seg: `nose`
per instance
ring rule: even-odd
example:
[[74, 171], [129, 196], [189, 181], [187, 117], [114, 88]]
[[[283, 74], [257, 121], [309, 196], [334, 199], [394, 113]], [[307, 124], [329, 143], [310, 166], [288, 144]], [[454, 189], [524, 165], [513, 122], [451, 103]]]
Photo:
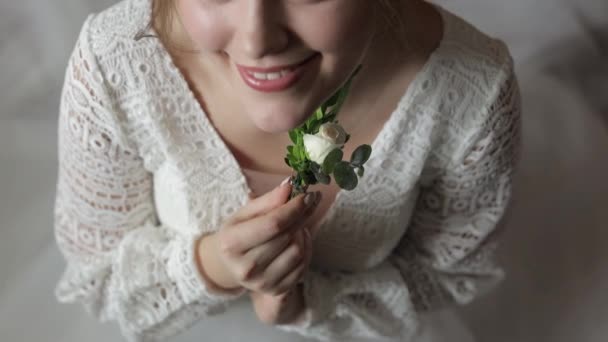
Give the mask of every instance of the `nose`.
[[245, 17], [241, 24], [237, 23], [241, 28], [238, 33], [239, 37], [237, 40], [238, 47], [244, 53], [246, 58], [253, 60], [258, 60], [269, 55], [277, 54], [285, 49], [288, 43], [288, 33], [282, 21], [281, 7], [279, 3], [275, 1], [271, 1], [273, 5], [269, 5], [267, 0], [246, 0], [246, 11], [240, 13], [245, 13]]

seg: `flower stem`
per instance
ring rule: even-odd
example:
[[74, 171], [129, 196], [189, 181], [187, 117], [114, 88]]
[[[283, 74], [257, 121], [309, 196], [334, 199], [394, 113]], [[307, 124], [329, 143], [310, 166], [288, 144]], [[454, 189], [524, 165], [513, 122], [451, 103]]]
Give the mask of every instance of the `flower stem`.
[[290, 194], [289, 199], [290, 200], [298, 196], [298, 195], [307, 193], [307, 190], [309, 185], [307, 184], [301, 184], [304, 183], [302, 177], [298, 174], [297, 174], [291, 178], [290, 183], [292, 185], [292, 189]]

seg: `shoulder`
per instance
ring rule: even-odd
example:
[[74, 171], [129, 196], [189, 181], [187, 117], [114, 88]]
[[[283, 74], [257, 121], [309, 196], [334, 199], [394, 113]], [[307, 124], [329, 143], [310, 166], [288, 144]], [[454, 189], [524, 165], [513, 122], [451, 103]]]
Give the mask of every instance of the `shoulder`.
[[[446, 26], [445, 38], [437, 52], [438, 76], [445, 85], [444, 90], [448, 92], [448, 100], [454, 96], [468, 99], [468, 103], [475, 106], [466, 108], [481, 115], [491, 115], [493, 105], [507, 92], [513, 92], [517, 86], [515, 71], [514, 60], [508, 47], [501, 39], [486, 34], [472, 24], [455, 14], [441, 8]], [[459, 93], [450, 94], [450, 91]]]
[[442, 76], [442, 82], [445, 82], [447, 87], [460, 90], [473, 98], [475, 103], [480, 106], [490, 103], [496, 100], [502, 88], [507, 87], [515, 77], [514, 62], [510, 51], [505, 42], [482, 31], [471, 23], [456, 14], [436, 5], [444, 20], [444, 37], [436, 55], [439, 72], [443, 75], [449, 74], [449, 77]]
[[438, 146], [442, 154], [452, 162], [462, 159], [474, 143], [485, 136], [494, 136], [518, 125], [521, 110], [518, 85], [516, 77], [513, 58], [507, 45], [501, 40], [485, 33], [470, 23], [453, 13], [441, 8], [445, 28], [444, 37], [434, 56], [435, 61], [426, 78], [426, 89], [434, 89], [429, 97], [428, 109], [439, 114], [438, 129], [441, 142]]
[[502, 69], [511, 65], [513, 60], [509, 49], [505, 43], [501, 39], [491, 36], [460, 16], [454, 13], [436, 5], [442, 14], [444, 21], [445, 37], [442, 46], [446, 53], [452, 56], [452, 58], [469, 59], [483, 63], [486, 68], [497, 72]]
[[90, 48], [94, 54], [102, 58], [107, 54], [111, 52], [116, 53], [129, 48], [137, 35], [148, 28], [150, 18], [151, 4], [152, 0], [123, 0], [99, 12], [90, 14], [83, 25], [79, 39], [86, 39]]
[[134, 37], [142, 28], [146, 28], [150, 0], [124, 0], [100, 12], [90, 14], [84, 21], [67, 65], [62, 96], [67, 110], [71, 106], [79, 106], [80, 115], [88, 115], [87, 120], [99, 126], [98, 130], [102, 131], [111, 132], [115, 139], [124, 145], [129, 144], [123, 125], [126, 120], [123, 109], [120, 105], [120, 98], [130, 90], [125, 80], [129, 75], [129, 66], [136, 58], [124, 59], [124, 55], [135, 50], [135, 44]]

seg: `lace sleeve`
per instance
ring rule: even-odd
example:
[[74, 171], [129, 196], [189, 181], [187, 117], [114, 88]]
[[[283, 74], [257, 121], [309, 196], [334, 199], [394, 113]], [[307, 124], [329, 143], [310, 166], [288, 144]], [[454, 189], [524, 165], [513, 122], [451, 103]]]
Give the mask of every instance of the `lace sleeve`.
[[220, 293], [208, 287], [197, 266], [195, 254], [195, 242], [199, 236], [184, 236], [158, 223], [153, 198], [152, 175], [144, 169], [141, 159], [124, 134], [118, 119], [120, 113], [104, 85], [105, 79], [87, 43], [87, 19], [68, 65], [62, 94], [59, 118], [59, 171], [54, 212], [56, 241], [67, 262], [67, 267], [56, 289], [56, 297], [63, 302], [81, 302], [90, 313], [103, 320], [116, 320], [128, 340], [153, 340], [175, 334], [194, 323], [197, 318], [216, 313], [229, 301], [245, 293]]
[[487, 291], [504, 277], [504, 271], [493, 262], [502, 226], [502, 219], [506, 213], [511, 195], [513, 177], [520, 153], [521, 139], [521, 106], [517, 78], [510, 67], [511, 74], [501, 86], [496, 100], [492, 103], [487, 120], [479, 125], [478, 130], [467, 143], [465, 157], [447, 169], [428, 187], [422, 189], [416, 210], [407, 233], [400, 243], [395, 253], [394, 261], [399, 267], [412, 294], [412, 301], [418, 311], [434, 310], [450, 303], [467, 304], [476, 296]]
[[500, 223], [507, 209], [511, 191], [512, 179], [519, 154], [520, 138], [520, 106], [519, 90], [513, 70], [509, 68], [509, 73], [499, 85], [485, 121], [476, 123], [472, 132], [462, 139], [465, 157], [445, 169], [432, 184], [421, 189], [417, 206], [407, 231], [389, 258], [373, 268], [357, 273], [329, 273], [311, 272], [304, 280], [304, 291], [307, 309], [304, 321], [298, 324], [281, 325], [277, 328], [326, 341], [342, 338], [366, 338], [399, 337], [403, 340], [415, 335], [419, 322], [418, 314], [436, 310], [455, 303], [465, 304], [492, 288], [503, 278], [505, 272], [493, 261]]

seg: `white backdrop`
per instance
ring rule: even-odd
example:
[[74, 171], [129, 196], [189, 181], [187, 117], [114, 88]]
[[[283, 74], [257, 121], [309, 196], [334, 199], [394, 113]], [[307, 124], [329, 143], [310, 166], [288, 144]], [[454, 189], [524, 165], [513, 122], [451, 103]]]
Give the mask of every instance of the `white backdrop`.
[[[516, 60], [524, 105], [524, 152], [512, 209], [501, 252], [508, 273], [506, 281], [494, 292], [460, 310], [480, 341], [561, 342], [579, 341], [600, 342], [608, 335], [608, 198], [608, 55], [601, 56], [597, 41], [577, 18], [579, 12], [598, 30], [604, 30], [604, 47], [608, 47], [608, 0], [437, 0], [440, 4], [462, 16], [492, 35], [502, 38], [509, 44]], [[51, 294], [63, 267], [63, 262], [53, 242], [52, 211], [56, 177], [56, 122], [60, 91], [67, 59], [86, 14], [107, 7], [114, 0], [0, 0], [0, 341], [120, 341], [120, 336], [113, 325], [102, 325], [85, 315], [79, 306], [58, 305]], [[202, 340], [214, 341], [211, 333]]]

